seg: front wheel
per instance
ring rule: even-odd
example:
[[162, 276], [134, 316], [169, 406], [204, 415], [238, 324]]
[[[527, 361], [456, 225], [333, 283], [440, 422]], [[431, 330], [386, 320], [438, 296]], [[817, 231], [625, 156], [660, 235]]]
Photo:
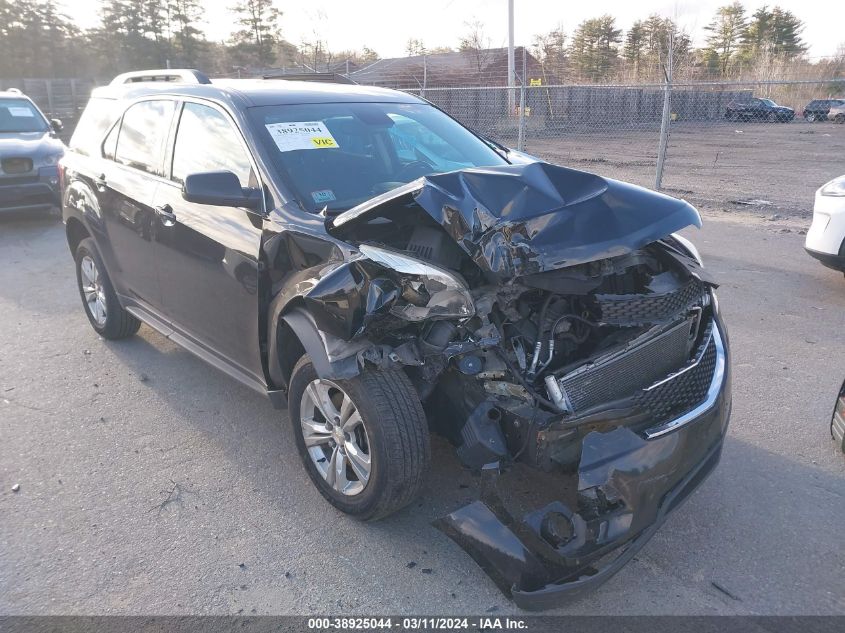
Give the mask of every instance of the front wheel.
[[104, 338], [113, 340], [126, 338], [135, 334], [140, 326], [140, 321], [125, 310], [120, 304], [96, 247], [94, 240], [87, 237], [80, 242], [75, 254], [76, 271], [79, 292], [89, 321], [94, 329]]
[[379, 371], [365, 368], [357, 377], [346, 380], [321, 380], [307, 354], [299, 360], [292, 373], [289, 392], [289, 413], [299, 453], [310, 478], [324, 497], [339, 510], [363, 520], [373, 520], [385, 517], [408, 504], [419, 493], [430, 459], [430, 441], [427, 423], [418, 395], [407, 376], [402, 371]]
[[809, 113], [805, 115], [805, 117], [806, 121], [811, 122], [811, 123], [816, 121], [817, 119], [816, 115], [812, 113]]

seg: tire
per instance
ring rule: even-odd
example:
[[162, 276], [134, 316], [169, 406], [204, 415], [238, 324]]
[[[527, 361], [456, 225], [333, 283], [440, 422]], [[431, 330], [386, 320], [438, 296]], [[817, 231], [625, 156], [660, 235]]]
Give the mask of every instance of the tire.
[[818, 120], [817, 116], [815, 114], [811, 113], [807, 113], [805, 116], [806, 121], [811, 122], [809, 123], [815, 122]]
[[[366, 369], [350, 380], [325, 381], [319, 378], [309, 357], [305, 354], [297, 363], [292, 372], [289, 391], [289, 415], [300, 456], [311, 480], [328, 502], [341, 511], [362, 520], [377, 520], [397, 511], [412, 501], [421, 489], [430, 461], [430, 440], [427, 421], [416, 391], [404, 372]], [[343, 469], [341, 477], [330, 475], [339, 459]], [[325, 424], [329, 417], [346, 420], [336, 425]], [[317, 399], [323, 402], [322, 408], [316, 405]], [[364, 471], [366, 480], [358, 474]]]
[[125, 310], [120, 304], [96, 247], [94, 240], [87, 237], [79, 243], [75, 255], [76, 272], [78, 288], [85, 312], [94, 330], [106, 339], [115, 340], [126, 338], [135, 334], [140, 327], [141, 322]]
[[779, 119], [778, 115], [774, 112], [770, 112], [767, 117], [768, 122], [773, 123], [775, 123], [779, 121]]
[[842, 124], [845, 123], [845, 115], [841, 114], [837, 114], [834, 118], [834, 122], [838, 124]]

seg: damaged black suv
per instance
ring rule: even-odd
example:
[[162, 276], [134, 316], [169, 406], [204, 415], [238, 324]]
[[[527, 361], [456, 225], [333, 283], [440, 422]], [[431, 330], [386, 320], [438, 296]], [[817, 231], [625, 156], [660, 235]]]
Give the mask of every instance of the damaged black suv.
[[145, 322], [225, 372], [287, 407], [305, 469], [323, 496], [338, 509], [366, 520], [383, 517], [407, 504], [420, 490], [430, 458], [429, 432], [451, 439], [464, 466], [481, 472], [481, 498], [436, 522], [478, 562], [501, 589], [526, 608], [542, 608], [597, 585], [618, 570], [717, 464], [731, 408], [727, 340], [711, 280], [694, 247], [674, 232], [701, 222], [698, 212], [684, 201], [595, 175], [528, 159], [470, 131], [427, 101], [401, 92], [352, 85], [268, 80], [211, 81], [197, 71], [152, 71], [125, 75], [94, 92], [61, 166], [64, 218], [84, 308], [93, 328], [107, 340], [131, 336]]

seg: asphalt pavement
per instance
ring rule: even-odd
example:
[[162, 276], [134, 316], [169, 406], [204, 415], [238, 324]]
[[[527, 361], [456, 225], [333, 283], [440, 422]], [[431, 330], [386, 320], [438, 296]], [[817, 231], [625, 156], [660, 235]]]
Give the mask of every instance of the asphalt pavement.
[[[362, 524], [331, 509], [312, 486], [297, 457], [287, 414], [146, 327], [126, 342], [100, 340], [84, 317], [61, 224], [53, 220], [0, 219], [0, 614], [294, 614], [509, 613], [518, 611], [464, 552], [430, 524], [432, 520], [472, 499], [478, 479], [461, 469], [445, 441], [435, 441], [433, 467], [424, 494], [412, 507], [376, 524]], [[722, 284], [718, 296], [728, 326], [733, 356], [733, 417], [721, 464], [690, 500], [673, 515], [635, 559], [598, 591], [557, 611], [562, 614], [845, 614], [845, 455], [836, 452], [828, 430], [834, 397], [845, 374], [845, 278], [805, 256], [798, 227], [722, 213], [707, 218], [702, 231], [687, 231]]]

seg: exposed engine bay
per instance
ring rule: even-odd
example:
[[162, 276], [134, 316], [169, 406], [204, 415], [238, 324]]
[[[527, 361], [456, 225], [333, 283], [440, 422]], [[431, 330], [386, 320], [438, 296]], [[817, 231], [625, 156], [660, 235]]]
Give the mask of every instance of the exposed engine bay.
[[[526, 607], [542, 607], [557, 593], [574, 594], [607, 578], [648, 539], [667, 512], [689, 494], [717, 463], [730, 408], [724, 335], [721, 329], [712, 282], [693, 248], [673, 232], [701, 220], [687, 203], [621, 183], [543, 163], [517, 167], [455, 172], [428, 177], [392, 191], [328, 221], [331, 234], [358, 248], [359, 256], [332, 268], [305, 293], [306, 305], [320, 331], [333, 369], [341, 378], [366, 366], [403, 369], [417, 389], [431, 426], [453, 443], [463, 465], [482, 473], [484, 498], [443, 518], [437, 525], [465, 548], [504, 591]], [[577, 494], [565, 503], [557, 499], [518, 518], [498, 491], [498, 480], [513, 464], [576, 481]], [[596, 563], [619, 547], [623, 550], [609, 565]]]

